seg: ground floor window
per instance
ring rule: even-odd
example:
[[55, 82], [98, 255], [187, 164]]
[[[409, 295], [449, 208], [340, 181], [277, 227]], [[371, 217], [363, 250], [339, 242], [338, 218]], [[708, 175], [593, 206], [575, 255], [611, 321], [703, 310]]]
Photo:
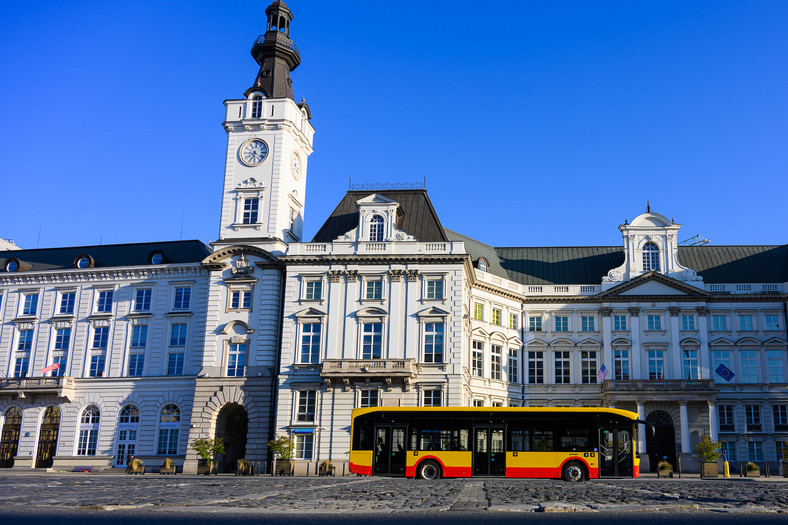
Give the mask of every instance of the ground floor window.
[[311, 460], [313, 456], [313, 450], [314, 438], [313, 434], [295, 434], [295, 459]]

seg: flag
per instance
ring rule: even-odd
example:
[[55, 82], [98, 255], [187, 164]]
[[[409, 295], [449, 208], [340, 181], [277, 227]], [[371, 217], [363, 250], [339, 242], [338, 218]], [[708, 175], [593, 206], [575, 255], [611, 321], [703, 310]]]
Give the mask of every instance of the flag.
[[59, 368], [59, 361], [57, 361], [52, 364], [42, 369], [42, 375], [47, 373], [48, 372], [55, 370]]
[[608, 370], [604, 364], [602, 364], [599, 370], [598, 375], [598, 379], [600, 382], [605, 380], [608, 374]]
[[715, 372], [728, 382], [730, 382], [735, 375], [730, 369], [723, 364], [720, 364], [715, 371]]

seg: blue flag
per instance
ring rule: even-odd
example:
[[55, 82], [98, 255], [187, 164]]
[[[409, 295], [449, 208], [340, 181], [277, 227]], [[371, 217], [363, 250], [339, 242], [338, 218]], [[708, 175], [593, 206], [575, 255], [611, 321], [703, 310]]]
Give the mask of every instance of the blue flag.
[[732, 371], [723, 364], [720, 364], [715, 371], [715, 372], [728, 382], [736, 375]]

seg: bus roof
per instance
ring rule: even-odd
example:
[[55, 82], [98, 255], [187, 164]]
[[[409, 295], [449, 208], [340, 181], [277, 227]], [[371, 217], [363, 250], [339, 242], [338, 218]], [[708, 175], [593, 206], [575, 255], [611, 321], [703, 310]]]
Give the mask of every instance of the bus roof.
[[372, 407], [368, 408], [359, 408], [353, 409], [352, 416], [354, 418], [365, 414], [377, 412], [412, 412], [419, 413], [442, 412], [468, 412], [491, 413], [535, 413], [582, 413], [591, 414], [595, 413], [614, 414], [619, 415], [632, 420], [638, 420], [638, 415], [634, 412], [620, 409], [601, 407]]

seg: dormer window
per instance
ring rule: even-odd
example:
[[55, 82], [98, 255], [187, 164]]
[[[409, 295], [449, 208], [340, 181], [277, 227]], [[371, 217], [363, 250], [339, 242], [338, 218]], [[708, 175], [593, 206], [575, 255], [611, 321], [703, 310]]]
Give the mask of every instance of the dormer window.
[[378, 215], [374, 215], [370, 220], [369, 237], [369, 241], [376, 242], [382, 242], [384, 238], [384, 220], [382, 216]]
[[484, 272], [487, 272], [488, 264], [486, 260], [487, 259], [481, 258], [478, 261], [478, 269]]
[[660, 271], [659, 258], [659, 249], [656, 244], [650, 242], [643, 245], [643, 272]]
[[254, 95], [252, 98], [252, 118], [258, 119], [262, 118], [263, 98], [261, 95]]

